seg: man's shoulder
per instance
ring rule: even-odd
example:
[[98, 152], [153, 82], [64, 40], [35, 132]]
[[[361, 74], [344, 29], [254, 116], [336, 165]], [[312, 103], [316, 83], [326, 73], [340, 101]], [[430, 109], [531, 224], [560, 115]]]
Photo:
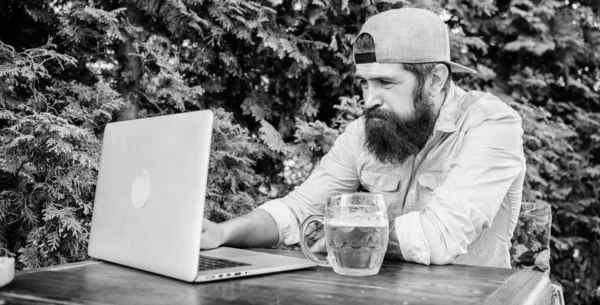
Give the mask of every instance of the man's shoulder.
[[520, 117], [516, 111], [506, 103], [496, 96], [490, 93], [476, 90], [472, 90], [470, 91], [464, 91], [458, 102], [460, 106], [461, 112], [465, 115], [472, 117], [478, 117], [483, 120], [493, 116], [497, 116]]
[[362, 137], [364, 134], [364, 119], [363, 117], [359, 117], [353, 121], [348, 124], [345, 128], [342, 134], [346, 134], [351, 135], [357, 137]]
[[355, 151], [359, 151], [363, 149], [361, 143], [363, 143], [365, 138], [364, 123], [364, 118], [360, 117], [348, 123], [343, 129], [335, 141], [334, 146], [344, 147], [344, 149]]

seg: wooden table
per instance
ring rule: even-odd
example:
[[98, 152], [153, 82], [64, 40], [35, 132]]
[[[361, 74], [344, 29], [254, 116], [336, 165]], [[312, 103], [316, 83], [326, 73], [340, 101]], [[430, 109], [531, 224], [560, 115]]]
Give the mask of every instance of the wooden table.
[[[331, 268], [316, 267], [308, 269], [201, 284], [184, 282], [109, 263], [91, 261], [20, 272], [10, 284], [0, 289], [0, 304], [199, 304], [378, 304], [550, 304], [550, 282], [547, 274], [536, 271], [467, 266], [462, 265], [430, 266], [390, 261], [384, 263], [378, 275], [367, 277], [352, 277], [336, 275]], [[270, 250], [261, 251], [302, 257], [302, 252]]]

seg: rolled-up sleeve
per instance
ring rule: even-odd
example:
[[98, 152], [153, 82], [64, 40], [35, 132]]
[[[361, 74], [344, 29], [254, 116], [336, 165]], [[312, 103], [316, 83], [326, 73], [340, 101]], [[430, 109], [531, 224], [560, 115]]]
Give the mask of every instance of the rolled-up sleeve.
[[[505, 110], [488, 116], [483, 121], [466, 130], [459, 155], [451, 164], [449, 173], [443, 183], [433, 191], [422, 212], [413, 212], [402, 215], [395, 219], [395, 229], [403, 256], [406, 260], [424, 264], [434, 263], [439, 264], [451, 263], [458, 255], [467, 253], [467, 246], [476, 239], [484, 228], [489, 228], [511, 186], [524, 169], [525, 163], [522, 144], [522, 122], [517, 113], [511, 110]], [[440, 241], [430, 246], [428, 240]], [[436, 262], [429, 261], [433, 256], [437, 257]], [[433, 249], [438, 252], [432, 254]]]
[[279, 244], [291, 245], [299, 242], [300, 231], [300, 224], [308, 217], [312, 215], [323, 215], [326, 203], [329, 197], [335, 194], [350, 192], [358, 189], [359, 181], [356, 166], [356, 156], [360, 149], [359, 135], [362, 124], [361, 118], [348, 125], [346, 129], [336, 140], [330, 151], [326, 154], [315, 168], [307, 180], [283, 198], [269, 201], [257, 208], [265, 211], [271, 215], [277, 225], [279, 233]]

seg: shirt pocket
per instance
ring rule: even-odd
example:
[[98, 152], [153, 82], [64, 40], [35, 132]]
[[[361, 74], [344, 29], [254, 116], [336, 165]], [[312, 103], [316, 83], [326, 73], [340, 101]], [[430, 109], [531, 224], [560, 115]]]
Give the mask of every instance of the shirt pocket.
[[389, 173], [381, 172], [376, 172], [364, 170], [361, 173], [360, 181], [363, 185], [369, 192], [374, 193], [384, 193], [397, 192], [399, 188], [400, 182], [400, 177]]
[[427, 172], [423, 173], [419, 173], [416, 175], [417, 185], [417, 202], [423, 207], [429, 200], [434, 190], [438, 187], [442, 185], [443, 181], [443, 174], [440, 172]]

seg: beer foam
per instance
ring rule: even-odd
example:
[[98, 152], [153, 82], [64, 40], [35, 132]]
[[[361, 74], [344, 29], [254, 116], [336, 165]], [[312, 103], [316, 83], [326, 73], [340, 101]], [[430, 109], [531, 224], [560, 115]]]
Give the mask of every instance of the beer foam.
[[380, 212], [376, 213], [362, 213], [340, 214], [334, 215], [328, 218], [326, 221], [327, 224], [335, 226], [354, 226], [371, 227], [375, 226], [379, 227], [388, 226], [387, 214]]

